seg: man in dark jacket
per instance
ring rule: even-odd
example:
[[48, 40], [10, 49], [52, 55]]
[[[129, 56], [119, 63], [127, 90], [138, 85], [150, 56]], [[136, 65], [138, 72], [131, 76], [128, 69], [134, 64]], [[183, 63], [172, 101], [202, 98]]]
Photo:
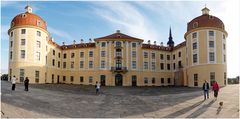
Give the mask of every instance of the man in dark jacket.
[[26, 77], [24, 83], [25, 87], [25, 91], [28, 91], [29, 80], [28, 77]]
[[205, 80], [204, 84], [203, 82], [203, 87], [202, 88], [204, 92], [204, 100], [206, 100], [206, 97], [209, 98], [209, 83]]

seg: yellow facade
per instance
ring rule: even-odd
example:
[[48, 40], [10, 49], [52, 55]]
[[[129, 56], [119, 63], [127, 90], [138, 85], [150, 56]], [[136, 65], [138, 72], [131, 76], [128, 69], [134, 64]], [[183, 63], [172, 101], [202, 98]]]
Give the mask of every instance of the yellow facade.
[[[59, 45], [55, 43], [46, 30], [35, 26], [27, 25], [23, 25], [9, 28], [9, 40], [10, 44], [9, 49], [9, 78], [15, 75], [19, 79], [18, 82], [22, 82], [25, 77], [29, 77], [30, 83], [63, 83], [72, 84], [95, 85], [96, 81], [101, 82], [102, 85], [113, 86], [178, 86], [201, 87], [205, 79], [209, 82], [216, 80], [222, 86], [226, 85], [226, 59], [226, 51], [225, 47], [227, 34], [224, 30], [213, 27], [203, 27], [194, 29], [186, 32], [185, 37], [185, 41], [173, 47], [169, 46], [164, 46], [148, 43], [143, 43], [143, 40], [131, 37], [121, 33], [118, 31], [111, 35], [104, 37], [95, 39], [88, 43], [74, 43], [70, 45]], [[214, 33], [214, 36], [209, 36], [209, 31]], [[210, 41], [213, 41], [214, 46], [209, 46]], [[214, 53], [214, 61], [210, 61], [211, 57]], [[22, 29], [25, 29], [25, 34], [22, 34]], [[23, 39], [25, 39], [25, 43], [21, 44]], [[195, 32], [196, 37], [192, 38]], [[25, 53], [21, 53], [23, 49]], [[38, 36], [39, 31], [41, 35]]]

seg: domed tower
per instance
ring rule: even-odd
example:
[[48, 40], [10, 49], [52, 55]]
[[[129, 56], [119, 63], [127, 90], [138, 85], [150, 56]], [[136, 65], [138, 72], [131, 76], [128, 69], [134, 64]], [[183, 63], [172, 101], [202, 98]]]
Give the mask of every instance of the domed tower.
[[25, 8], [27, 12], [19, 14], [12, 19], [11, 23], [9, 31], [8, 29], [9, 41], [9, 79], [14, 76], [18, 78], [17, 82], [22, 82], [24, 81], [25, 77], [29, 77], [30, 83], [43, 83], [44, 81], [45, 64], [46, 46], [47, 41], [49, 34], [47, 30], [46, 22], [40, 17], [37, 15], [32, 13], [32, 8], [28, 4]]
[[206, 79], [211, 85], [214, 81], [217, 81], [220, 86], [225, 86], [226, 84], [226, 75], [227, 71], [226, 66], [226, 42], [227, 32], [225, 31], [224, 24], [220, 19], [214, 16], [210, 15], [209, 14], [209, 9], [205, 7], [205, 8], [202, 9], [202, 15], [198, 17], [195, 18], [188, 23], [187, 27], [187, 31], [184, 36], [186, 41], [187, 55], [188, 53], [186, 60], [188, 62], [187, 75], [188, 85], [191, 87], [201, 87], [203, 84]]

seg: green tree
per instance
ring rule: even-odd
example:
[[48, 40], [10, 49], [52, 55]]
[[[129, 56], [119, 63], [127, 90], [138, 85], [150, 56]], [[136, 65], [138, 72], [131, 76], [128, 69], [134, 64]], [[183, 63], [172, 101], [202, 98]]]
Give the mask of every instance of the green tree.
[[7, 82], [8, 78], [8, 74], [4, 74], [1, 76], [1, 80], [6, 80]]

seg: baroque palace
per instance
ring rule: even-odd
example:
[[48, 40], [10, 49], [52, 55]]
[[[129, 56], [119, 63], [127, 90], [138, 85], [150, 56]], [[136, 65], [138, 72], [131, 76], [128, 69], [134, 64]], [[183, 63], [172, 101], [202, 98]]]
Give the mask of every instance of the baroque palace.
[[9, 38], [9, 80], [14, 75], [19, 79], [18, 82], [23, 82], [25, 77], [29, 77], [31, 83], [63, 83], [72, 84], [95, 85], [96, 80], [102, 83], [100, 85], [115, 86], [178, 86], [201, 87], [205, 80], [211, 83], [216, 80], [220, 86], [226, 86], [226, 41], [227, 33], [224, 27], [224, 23], [218, 18], [209, 14], [210, 10], [206, 7], [202, 9], [202, 14], [187, 23], [187, 30], [184, 35], [185, 41], [175, 46], [170, 29], [167, 47], [162, 44], [150, 43], [150, 41], [143, 43], [143, 39], [132, 37], [122, 33], [118, 30], [113, 34], [91, 40], [87, 43], [82, 40], [79, 44], [75, 41], [70, 45], [64, 44], [60, 45], [54, 42], [50, 34], [47, 29], [46, 22], [39, 16], [32, 13], [32, 8], [28, 5], [25, 13], [21, 13], [14, 17], [11, 23], [10, 29], [8, 30]]

